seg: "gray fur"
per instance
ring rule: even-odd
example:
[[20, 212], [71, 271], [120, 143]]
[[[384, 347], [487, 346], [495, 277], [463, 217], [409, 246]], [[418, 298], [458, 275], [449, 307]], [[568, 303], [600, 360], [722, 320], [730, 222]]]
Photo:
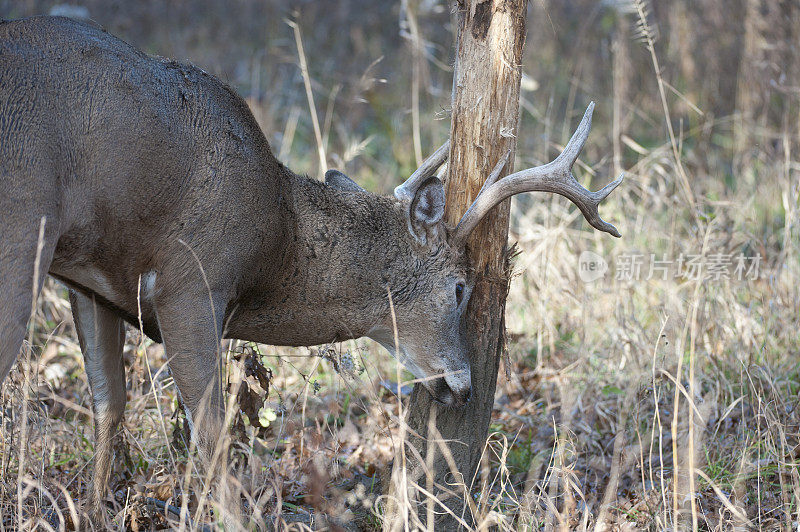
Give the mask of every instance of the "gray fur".
[[[410, 202], [357, 190], [337, 174], [328, 185], [293, 173], [276, 160], [245, 102], [222, 82], [194, 67], [148, 56], [90, 24], [53, 16], [0, 23], [0, 380], [5, 377], [20, 350], [35, 290], [32, 283], [40, 219], [46, 219], [39, 280], [48, 272], [75, 291], [72, 302], [96, 407], [98, 448], [91, 507], [98, 513], [108, 474], [109, 441], [124, 407], [121, 319], [139, 327], [139, 304], [144, 332], [164, 344], [172, 373], [195, 426], [194, 437], [208, 459], [222, 432], [220, 339], [226, 337], [287, 346], [315, 345], [368, 335], [395, 352], [388, 289], [396, 309], [401, 357], [440, 401], [458, 406], [468, 399], [471, 381], [461, 327], [472, 281], [463, 249], [451, 246], [441, 215], [444, 207], [440, 182], [428, 181]], [[454, 295], [457, 282], [468, 288], [459, 306]]]

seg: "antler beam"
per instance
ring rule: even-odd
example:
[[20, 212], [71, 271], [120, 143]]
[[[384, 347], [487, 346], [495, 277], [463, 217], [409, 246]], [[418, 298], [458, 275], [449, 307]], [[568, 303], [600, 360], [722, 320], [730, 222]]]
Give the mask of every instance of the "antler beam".
[[469, 235], [488, 212], [496, 205], [505, 199], [516, 194], [533, 191], [540, 191], [556, 193], [569, 199], [579, 208], [586, 219], [593, 227], [617, 237], [621, 236], [615, 227], [601, 218], [598, 211], [598, 205], [623, 181], [623, 175], [596, 192], [591, 192], [580, 185], [572, 173], [572, 167], [577, 159], [587, 139], [590, 130], [594, 101], [588, 107], [577, 129], [561, 154], [553, 161], [545, 165], [516, 172], [498, 181], [485, 184], [472, 204], [463, 216], [454, 232], [453, 241], [458, 244], [464, 244]]

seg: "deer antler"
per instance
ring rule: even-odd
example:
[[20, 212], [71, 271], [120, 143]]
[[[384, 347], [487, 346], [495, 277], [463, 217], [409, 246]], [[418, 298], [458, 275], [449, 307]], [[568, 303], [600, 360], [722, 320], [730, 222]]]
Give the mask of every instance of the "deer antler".
[[[541, 191], [557, 193], [571, 200], [581, 211], [588, 222], [597, 229], [617, 237], [621, 236], [616, 228], [602, 219], [598, 211], [599, 203], [609, 195], [622, 181], [623, 175], [596, 192], [591, 192], [580, 185], [572, 174], [572, 167], [581, 151], [589, 134], [594, 103], [593, 101], [588, 107], [579, 126], [562, 152], [555, 160], [545, 165], [519, 171], [495, 182], [495, 171], [484, 186], [455, 229], [452, 242], [456, 245], [463, 245], [470, 234], [486, 214], [496, 205], [512, 195], [532, 191]], [[498, 164], [506, 162], [504, 157]]]
[[421, 183], [436, 172], [439, 167], [447, 160], [449, 153], [450, 141], [448, 140], [422, 163], [422, 164], [405, 182], [394, 189], [394, 194], [397, 199], [412, 201], [415, 194]]

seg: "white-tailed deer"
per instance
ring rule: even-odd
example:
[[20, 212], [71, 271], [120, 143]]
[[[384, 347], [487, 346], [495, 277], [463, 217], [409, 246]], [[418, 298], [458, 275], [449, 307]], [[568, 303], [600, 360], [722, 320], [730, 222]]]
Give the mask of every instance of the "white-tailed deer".
[[[514, 194], [529, 191], [555, 192], [573, 200], [593, 227], [619, 237], [615, 228], [598, 217], [598, 204], [620, 183], [619, 179], [594, 194], [581, 187], [570, 172], [590, 130], [591, 105], [563, 153], [554, 162], [497, 180], [500, 164], [457, 227], [447, 227], [442, 220], [445, 206], [442, 184], [434, 174], [447, 158], [448, 146], [441, 147], [389, 198], [369, 193], [338, 171], [328, 171], [324, 183], [295, 174], [276, 160], [245, 102], [225, 84], [195, 67], [150, 57], [92, 25], [63, 18], [42, 17], [0, 23], [0, 381], [8, 373], [21, 348], [32, 303], [47, 273], [71, 289], [71, 304], [93, 398], [96, 429], [95, 473], [89, 508], [96, 516], [106, 491], [112, 437], [123, 414], [126, 396], [122, 352], [127, 321], [163, 345], [200, 449], [207, 455], [221, 432], [222, 412], [220, 341], [225, 337], [285, 346], [313, 345], [367, 336], [382, 344], [419, 378], [437, 401], [456, 407], [467, 403], [472, 383], [460, 325], [470, 297], [472, 274], [463, 249], [468, 235], [495, 204]], [[399, 345], [396, 351], [388, 290], [395, 306]]]

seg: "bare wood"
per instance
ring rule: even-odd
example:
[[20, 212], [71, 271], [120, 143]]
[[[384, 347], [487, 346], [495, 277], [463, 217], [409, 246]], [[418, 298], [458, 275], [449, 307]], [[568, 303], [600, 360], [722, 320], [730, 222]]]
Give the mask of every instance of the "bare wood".
[[[519, 119], [519, 94], [522, 52], [524, 43], [526, 2], [522, 0], [505, 1], [491, 0], [477, 4], [459, 3], [459, 29], [453, 90], [450, 157], [446, 187], [446, 223], [454, 228], [479, 193], [487, 176], [498, 179], [512, 170]], [[485, 214], [486, 223], [480, 224], [468, 237], [467, 254], [476, 274], [475, 284], [466, 315], [466, 342], [472, 373], [472, 396], [468, 409], [450, 410], [437, 416], [436, 428], [444, 440], [449, 441], [452, 458], [460, 471], [452, 473], [470, 487], [484, 445], [491, 413], [499, 360], [502, 347], [503, 318], [508, 279], [506, 249], [510, 202], [504, 201]], [[424, 438], [412, 442], [424, 457], [430, 412], [439, 408], [424, 391], [415, 387], [409, 407], [409, 425]], [[445, 486], [450, 468], [440, 452], [434, 461], [434, 475], [437, 482]], [[469, 520], [469, 510], [464, 507], [466, 501], [449, 498], [446, 503], [455, 513]], [[445, 514], [436, 523], [436, 530], [459, 529], [458, 522]]]

